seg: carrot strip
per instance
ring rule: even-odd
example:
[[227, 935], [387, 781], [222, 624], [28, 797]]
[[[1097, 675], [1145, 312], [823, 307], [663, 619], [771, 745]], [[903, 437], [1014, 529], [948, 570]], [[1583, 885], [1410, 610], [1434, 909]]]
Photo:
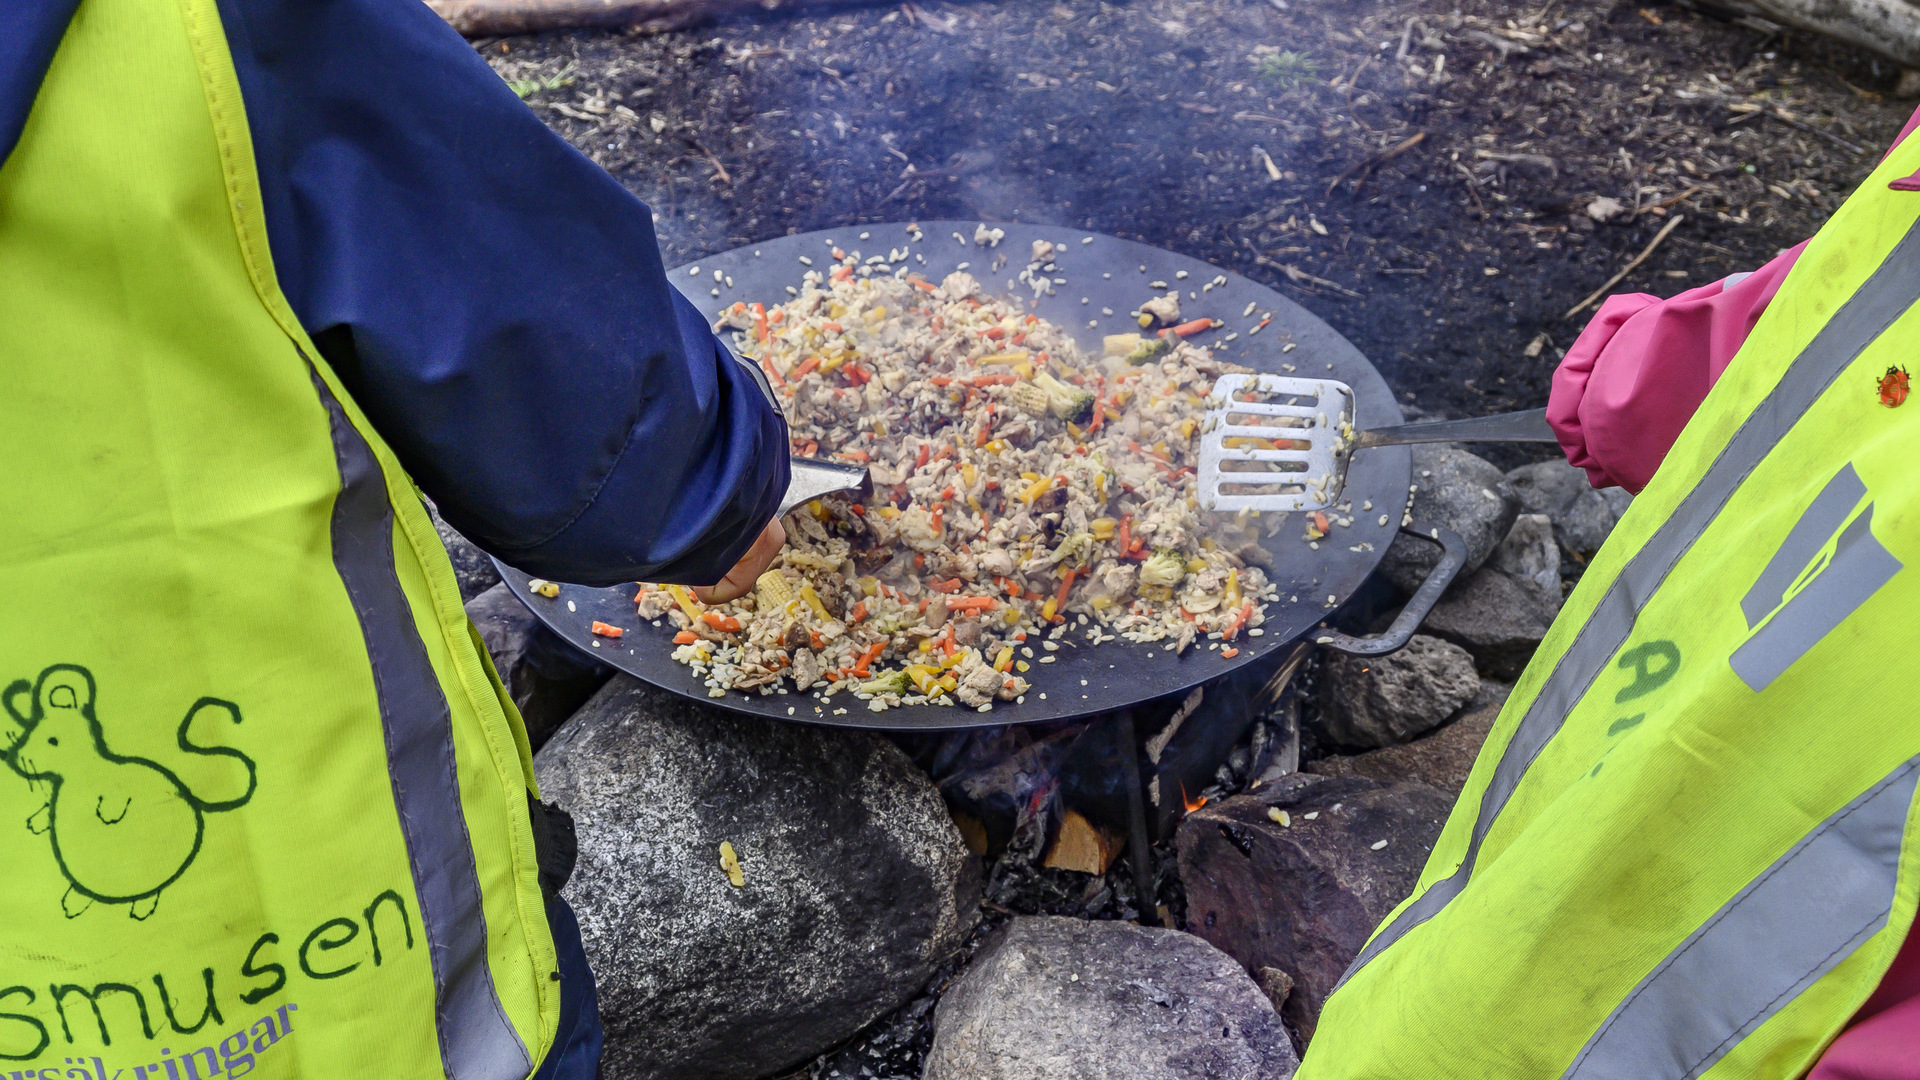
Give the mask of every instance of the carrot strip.
[[793, 368], [790, 374], [791, 381], [796, 382], [816, 369], [821, 362], [821, 358], [817, 355], [809, 357]]
[[849, 613], [851, 621], [855, 623], [861, 622], [866, 618], [868, 613], [866, 602], [863, 600], [854, 605]]
[[853, 273], [853, 268], [843, 265], [835, 270], [829, 275], [831, 280], [838, 282], [850, 279]]
[[599, 621], [592, 621], [590, 629], [594, 635], [617, 639], [624, 635], [624, 629]]
[[950, 597], [946, 603], [949, 611], [991, 611], [999, 608], [999, 602], [991, 597]]
[[674, 636], [673, 641], [675, 644], [682, 645], [691, 644], [699, 640], [698, 636], [691, 631], [681, 631]]
[[1065, 609], [1069, 592], [1078, 574], [1077, 570], [1069, 569], [1064, 576], [1055, 598], [1056, 619], [1063, 619]]
[[929, 443], [921, 442], [916, 453], [915, 466], [916, 469], [923, 468], [928, 464], [931, 452]]
[[868, 646], [860, 655], [852, 669], [855, 675], [863, 677], [867, 676], [869, 667], [873, 660], [877, 659], [885, 649], [887, 642], [881, 641]]
[[1220, 655], [1224, 659], [1231, 659], [1237, 656], [1240, 651], [1236, 648], [1227, 648], [1222, 650]]
[[727, 633], [736, 633], [740, 631], [742, 626], [738, 619], [722, 615], [713, 611], [707, 611], [702, 616], [702, 620], [716, 630]]

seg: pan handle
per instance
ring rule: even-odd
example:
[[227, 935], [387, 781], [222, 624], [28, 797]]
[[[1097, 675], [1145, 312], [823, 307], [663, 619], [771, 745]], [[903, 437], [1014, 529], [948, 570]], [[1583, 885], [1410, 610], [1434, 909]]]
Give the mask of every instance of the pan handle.
[[1313, 638], [1315, 643], [1354, 655], [1379, 656], [1395, 652], [1404, 646], [1437, 602], [1467, 560], [1464, 541], [1454, 531], [1430, 526], [1425, 532], [1416, 527], [1403, 526], [1400, 531], [1424, 541], [1438, 543], [1442, 549], [1441, 558], [1386, 631], [1380, 634], [1357, 637], [1329, 629], [1319, 631]]

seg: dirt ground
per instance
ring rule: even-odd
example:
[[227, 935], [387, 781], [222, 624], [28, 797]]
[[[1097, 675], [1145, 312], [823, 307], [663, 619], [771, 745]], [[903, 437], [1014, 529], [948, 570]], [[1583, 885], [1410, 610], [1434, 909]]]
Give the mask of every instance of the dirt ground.
[[[1670, 294], [1757, 266], [1812, 233], [1872, 166], [1915, 107], [1892, 96], [1896, 72], [1844, 49], [1666, 4], [1489, 0], [1004, 0], [867, 7], [718, 25], [656, 37], [580, 31], [474, 43], [550, 124], [652, 206], [669, 265], [780, 234], [874, 222], [948, 217], [1039, 222], [1108, 232], [1180, 251], [1280, 288], [1349, 337], [1374, 361], [1414, 415], [1459, 416], [1544, 404], [1552, 370], [1586, 318], [1565, 314], [1638, 254], [1677, 215], [1685, 219], [1616, 290]], [[798, 1076], [917, 1077], [937, 989]], [[1550, 451], [1476, 447], [1506, 467]]]
[[[1895, 71], [1819, 40], [1764, 32], [1681, 7], [1551, 0], [1540, 6], [1490, 0], [1070, 0], [1054, 3], [1002, 2], [856, 7], [828, 14], [716, 25], [657, 37], [580, 31], [475, 43], [550, 124], [654, 207], [669, 264], [784, 233], [888, 220], [947, 217], [1033, 221], [1099, 230], [1172, 248], [1280, 287], [1355, 341], [1412, 407], [1453, 417], [1544, 403], [1551, 370], [1584, 321], [1562, 315], [1637, 254], [1673, 214], [1687, 219], [1616, 291], [1676, 292], [1758, 264], [1811, 233], [1872, 165], [1914, 107], [1890, 97]], [[1586, 212], [1601, 197], [1625, 208], [1603, 224]]]

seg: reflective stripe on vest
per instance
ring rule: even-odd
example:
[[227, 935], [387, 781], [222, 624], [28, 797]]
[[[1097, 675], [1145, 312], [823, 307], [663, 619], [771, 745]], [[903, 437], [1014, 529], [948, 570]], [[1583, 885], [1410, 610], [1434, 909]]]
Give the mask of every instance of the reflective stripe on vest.
[[301, 329], [274, 281], [244, 113], [213, 0], [82, 0], [16, 148], [0, 168], [0, 369], [0, 574], [9, 598], [0, 608], [0, 926], [0, 1077], [80, 1062], [126, 1080], [247, 1075], [315, 1080], [366, 1076], [522, 1080], [545, 1053], [558, 1022], [559, 992], [526, 811], [532, 765], [524, 734], [467, 622], [444, 550], [407, 476]]
[[1920, 194], [1887, 191], [1884, 174], [1905, 176], [1920, 165], [1920, 146], [1899, 148], [1815, 239], [1649, 485], [1591, 565], [1509, 700], [1413, 894], [1376, 931], [1325, 1006], [1300, 1074], [1301, 1079], [1506, 1076], [1603, 1078], [1800, 1077], [1880, 982], [1920, 908], [1920, 830], [1912, 826], [1920, 735], [1911, 677], [1920, 593], [1920, 409], [1880, 405], [1877, 379], [1920, 349]]

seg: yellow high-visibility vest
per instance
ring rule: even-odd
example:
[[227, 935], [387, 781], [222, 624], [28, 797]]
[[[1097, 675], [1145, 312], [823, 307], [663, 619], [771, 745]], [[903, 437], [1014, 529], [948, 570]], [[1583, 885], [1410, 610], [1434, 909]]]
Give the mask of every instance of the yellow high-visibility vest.
[[1890, 368], [1920, 367], [1920, 194], [1887, 188], [1920, 167], [1920, 140], [1910, 140], [1884, 161], [1806, 249], [1745, 344], [1587, 572], [1507, 703], [1413, 895], [1381, 925], [1325, 1008], [1301, 1080], [1352, 1078], [1795, 1078], [1805, 1072], [1882, 980], [1915, 920], [1919, 852], [1913, 811], [1920, 747], [1920, 401], [1884, 406], [1879, 387]]
[[0, 710], [0, 1076], [197, 1080], [209, 1077], [523, 1079], [546, 1054], [560, 1012], [557, 968], [538, 883], [527, 797], [534, 783], [526, 738], [465, 616], [447, 557], [408, 477], [315, 349], [277, 287], [241, 97], [213, 0], [83, 0], [53, 60], [18, 144], [0, 172]]

